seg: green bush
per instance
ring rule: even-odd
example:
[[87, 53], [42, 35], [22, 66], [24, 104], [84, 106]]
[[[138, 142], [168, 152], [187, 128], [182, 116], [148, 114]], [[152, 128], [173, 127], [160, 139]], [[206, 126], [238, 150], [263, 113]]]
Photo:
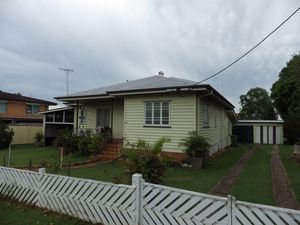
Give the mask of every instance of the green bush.
[[38, 143], [42, 143], [43, 141], [44, 136], [42, 132], [36, 132], [36, 133], [34, 137], [35, 142]]
[[110, 132], [109, 130], [106, 130], [100, 133], [93, 134], [90, 130], [86, 130], [82, 135], [78, 136], [74, 134], [72, 134], [72, 131], [68, 130], [60, 130], [54, 143], [56, 145], [64, 148], [64, 154], [68, 154], [78, 152], [82, 155], [86, 156], [91, 154], [92, 153], [99, 154], [105, 146], [110, 140], [111, 139]]
[[14, 133], [13, 129], [9, 128], [8, 125], [3, 122], [0, 121], [0, 149], [7, 149], [9, 145], [12, 141], [13, 139]]
[[110, 134], [109, 132], [105, 132], [103, 133], [97, 133], [91, 137], [89, 145], [89, 149], [90, 151], [96, 153], [94, 154], [99, 154], [103, 149], [105, 146], [110, 140], [111, 139]]
[[127, 158], [126, 163], [127, 168], [130, 175], [135, 173], [139, 173], [143, 174], [144, 179], [148, 182], [155, 183], [161, 183], [163, 177], [166, 170], [166, 166], [163, 159], [160, 154], [164, 143], [171, 141], [169, 138], [161, 138], [152, 146], [144, 140], [140, 140], [136, 143], [132, 144], [127, 144], [130, 146], [125, 149], [125, 154]]
[[54, 142], [55, 145], [59, 147], [63, 147], [64, 149], [64, 154], [68, 155], [68, 154], [76, 152], [78, 152], [78, 140], [77, 136], [73, 135], [71, 130], [67, 129], [63, 129], [65, 130], [60, 130], [59, 129], [58, 134]]
[[191, 131], [193, 132], [189, 132], [189, 136], [185, 138], [181, 139], [181, 141], [178, 145], [184, 147], [184, 150], [187, 155], [191, 158], [198, 157], [203, 158], [203, 162], [202, 166], [203, 168], [207, 166], [208, 162], [209, 150], [210, 146], [211, 146], [206, 138], [200, 135], [195, 131]]

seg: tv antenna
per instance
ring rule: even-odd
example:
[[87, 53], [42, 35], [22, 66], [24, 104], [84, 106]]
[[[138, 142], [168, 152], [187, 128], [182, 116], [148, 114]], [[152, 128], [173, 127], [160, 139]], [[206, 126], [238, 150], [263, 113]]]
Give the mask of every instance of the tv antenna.
[[66, 72], [67, 78], [67, 95], [69, 95], [69, 72], [74, 72], [74, 70], [65, 68], [58, 68], [58, 69], [63, 71]]

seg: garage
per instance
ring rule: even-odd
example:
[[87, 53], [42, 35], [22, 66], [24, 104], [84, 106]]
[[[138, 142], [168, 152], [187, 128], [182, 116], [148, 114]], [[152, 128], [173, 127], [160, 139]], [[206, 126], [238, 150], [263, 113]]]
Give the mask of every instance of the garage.
[[246, 143], [269, 144], [283, 144], [283, 124], [284, 122], [280, 120], [239, 120], [237, 124], [234, 126], [233, 130], [233, 134], [237, 136], [238, 143]]

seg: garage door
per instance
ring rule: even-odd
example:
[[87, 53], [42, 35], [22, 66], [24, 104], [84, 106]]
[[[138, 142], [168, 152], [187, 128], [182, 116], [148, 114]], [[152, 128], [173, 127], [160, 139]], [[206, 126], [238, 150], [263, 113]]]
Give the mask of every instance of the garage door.
[[280, 138], [281, 136], [281, 131], [280, 127], [272, 126], [255, 126], [255, 135], [254, 142], [260, 144], [281, 144]]
[[238, 143], [253, 143], [253, 126], [234, 126], [233, 129], [233, 135], [237, 135], [237, 139]]

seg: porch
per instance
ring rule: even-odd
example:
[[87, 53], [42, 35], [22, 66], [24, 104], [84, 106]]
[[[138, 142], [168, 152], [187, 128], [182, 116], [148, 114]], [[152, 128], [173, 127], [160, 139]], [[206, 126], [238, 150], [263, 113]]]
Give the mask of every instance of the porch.
[[111, 129], [111, 136], [113, 140], [122, 141], [124, 134], [124, 102], [123, 98], [112, 98], [108, 99], [97, 99], [81, 100], [76, 102], [74, 116], [74, 131], [77, 135], [81, 135], [86, 133], [87, 131], [93, 133], [100, 133], [107, 129]]

